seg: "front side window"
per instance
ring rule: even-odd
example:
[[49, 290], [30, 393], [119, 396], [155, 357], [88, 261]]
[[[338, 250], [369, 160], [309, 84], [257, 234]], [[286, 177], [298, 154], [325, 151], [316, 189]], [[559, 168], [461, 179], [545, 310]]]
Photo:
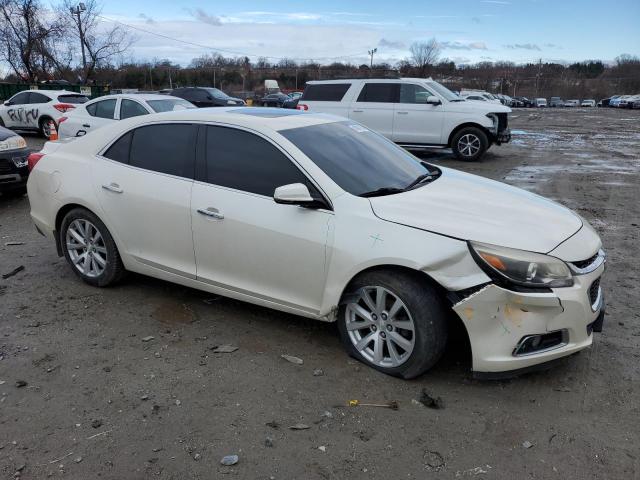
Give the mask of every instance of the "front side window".
[[434, 95], [423, 87], [419, 85], [415, 84], [401, 84], [400, 93], [400, 103], [421, 104], [426, 104], [428, 97]]
[[116, 104], [116, 99], [109, 99], [96, 102], [86, 107], [87, 112], [91, 115], [95, 117], [103, 118], [108, 119], [114, 119], [115, 110]]
[[242, 130], [232, 128], [208, 126], [206, 137], [206, 181], [209, 183], [256, 194], [272, 197], [277, 187], [294, 183], [303, 183], [312, 189], [306, 176], [277, 148], [266, 140], [252, 133]]
[[197, 126], [189, 124], [161, 124], [140, 127], [134, 130], [130, 149], [129, 164], [136, 167], [167, 174], [193, 179], [195, 152], [195, 143]]
[[120, 119], [124, 119], [148, 114], [148, 111], [141, 105], [137, 102], [130, 100], [126, 99], [122, 99], [120, 109]]
[[446, 100], [451, 102], [455, 102], [464, 101], [460, 97], [447, 88], [441, 84], [432, 80], [427, 83], [428, 86], [436, 92], [442, 97]]
[[21, 105], [29, 103], [29, 97], [30, 93], [28, 92], [23, 92], [14, 96], [10, 101], [12, 105]]
[[301, 127], [278, 131], [296, 146], [344, 190], [354, 195], [360, 195], [384, 188], [406, 188], [419, 176], [431, 173], [418, 159], [382, 136], [358, 124], [347, 121]]
[[363, 88], [358, 97], [357, 102], [364, 102], [371, 103], [369, 102], [384, 103], [397, 103], [399, 98], [399, 84], [395, 83], [366, 83]]

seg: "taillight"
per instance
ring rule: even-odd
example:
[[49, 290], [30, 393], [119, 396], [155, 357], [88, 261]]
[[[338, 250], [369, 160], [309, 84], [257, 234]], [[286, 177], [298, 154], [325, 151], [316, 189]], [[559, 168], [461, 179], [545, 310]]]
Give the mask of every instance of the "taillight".
[[307, 111], [309, 109], [308, 105], [304, 104], [298, 104], [296, 108], [299, 110]]
[[39, 160], [43, 157], [44, 157], [44, 154], [34, 152], [30, 154], [29, 155], [27, 159], [28, 163], [28, 170], [31, 172]]
[[57, 122], [58, 126], [68, 119], [68, 117], [60, 117]]
[[65, 103], [54, 104], [53, 106], [55, 109], [63, 113], [67, 112], [67, 111], [75, 108], [75, 106], [71, 104]]

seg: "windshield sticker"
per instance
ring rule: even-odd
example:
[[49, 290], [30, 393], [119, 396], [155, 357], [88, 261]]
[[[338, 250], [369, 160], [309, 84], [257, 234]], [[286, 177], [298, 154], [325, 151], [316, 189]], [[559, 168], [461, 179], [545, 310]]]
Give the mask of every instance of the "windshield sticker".
[[352, 129], [359, 133], [362, 133], [370, 131], [366, 128], [360, 125], [356, 124], [349, 124], [348, 126]]

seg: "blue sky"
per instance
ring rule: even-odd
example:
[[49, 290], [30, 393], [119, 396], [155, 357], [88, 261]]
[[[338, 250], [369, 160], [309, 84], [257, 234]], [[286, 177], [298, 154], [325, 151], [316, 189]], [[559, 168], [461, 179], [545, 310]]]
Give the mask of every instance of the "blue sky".
[[[272, 62], [284, 57], [318, 60], [325, 64], [335, 60], [368, 63], [367, 50], [377, 46], [376, 60], [394, 62], [409, 56], [409, 47], [412, 42], [434, 37], [443, 45], [443, 56], [460, 63], [503, 60], [519, 62], [547, 60], [571, 62], [592, 59], [611, 61], [621, 53], [640, 55], [640, 0], [623, 0], [608, 2], [588, 0], [450, 0], [446, 2], [369, 0], [365, 1], [250, 1], [244, 0], [208, 2], [188, 0], [180, 2], [160, 0], [110, 0], [103, 6], [103, 16], [145, 30], [222, 50], [247, 55], [254, 59], [258, 56], [272, 57]], [[151, 35], [138, 30], [131, 56], [136, 59], [167, 58], [186, 65], [192, 57], [214, 51], [183, 44]]]

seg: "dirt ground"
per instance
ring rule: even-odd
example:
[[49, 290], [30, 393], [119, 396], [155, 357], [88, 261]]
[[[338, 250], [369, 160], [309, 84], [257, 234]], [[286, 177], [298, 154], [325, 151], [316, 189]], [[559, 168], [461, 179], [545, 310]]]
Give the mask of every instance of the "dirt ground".
[[[510, 183], [554, 199], [581, 213], [600, 233], [609, 256], [604, 284], [608, 306], [604, 332], [596, 335], [593, 346], [551, 370], [506, 381], [476, 381], [470, 377], [470, 358], [461, 341], [453, 341], [438, 367], [415, 381], [405, 381], [385, 376], [347, 357], [340, 344], [335, 326], [307, 320], [136, 275], [114, 288], [96, 289], [83, 284], [56, 254], [54, 245], [37, 234], [30, 221], [28, 198], [0, 199], [0, 274], [22, 265], [25, 271], [0, 282], [0, 478], [138, 479], [326, 479], [475, 478], [498, 479], [640, 479], [640, 112], [605, 109], [515, 110], [510, 120], [515, 139], [508, 145], [492, 148], [482, 162], [471, 164], [455, 161], [449, 154], [425, 155], [430, 161]], [[397, 400], [399, 410], [344, 406], [351, 398], [374, 403]], [[416, 402], [423, 388], [443, 401], [444, 409], [429, 409]], [[214, 353], [212, 348], [226, 343], [240, 347], [234, 353]], [[238, 454], [237, 466], [221, 466], [222, 456]], [[305, 364], [296, 365], [281, 359], [282, 353], [301, 357]], [[301, 431], [288, 428], [301, 422], [310, 428]], [[33, 148], [41, 141], [29, 136]]]

